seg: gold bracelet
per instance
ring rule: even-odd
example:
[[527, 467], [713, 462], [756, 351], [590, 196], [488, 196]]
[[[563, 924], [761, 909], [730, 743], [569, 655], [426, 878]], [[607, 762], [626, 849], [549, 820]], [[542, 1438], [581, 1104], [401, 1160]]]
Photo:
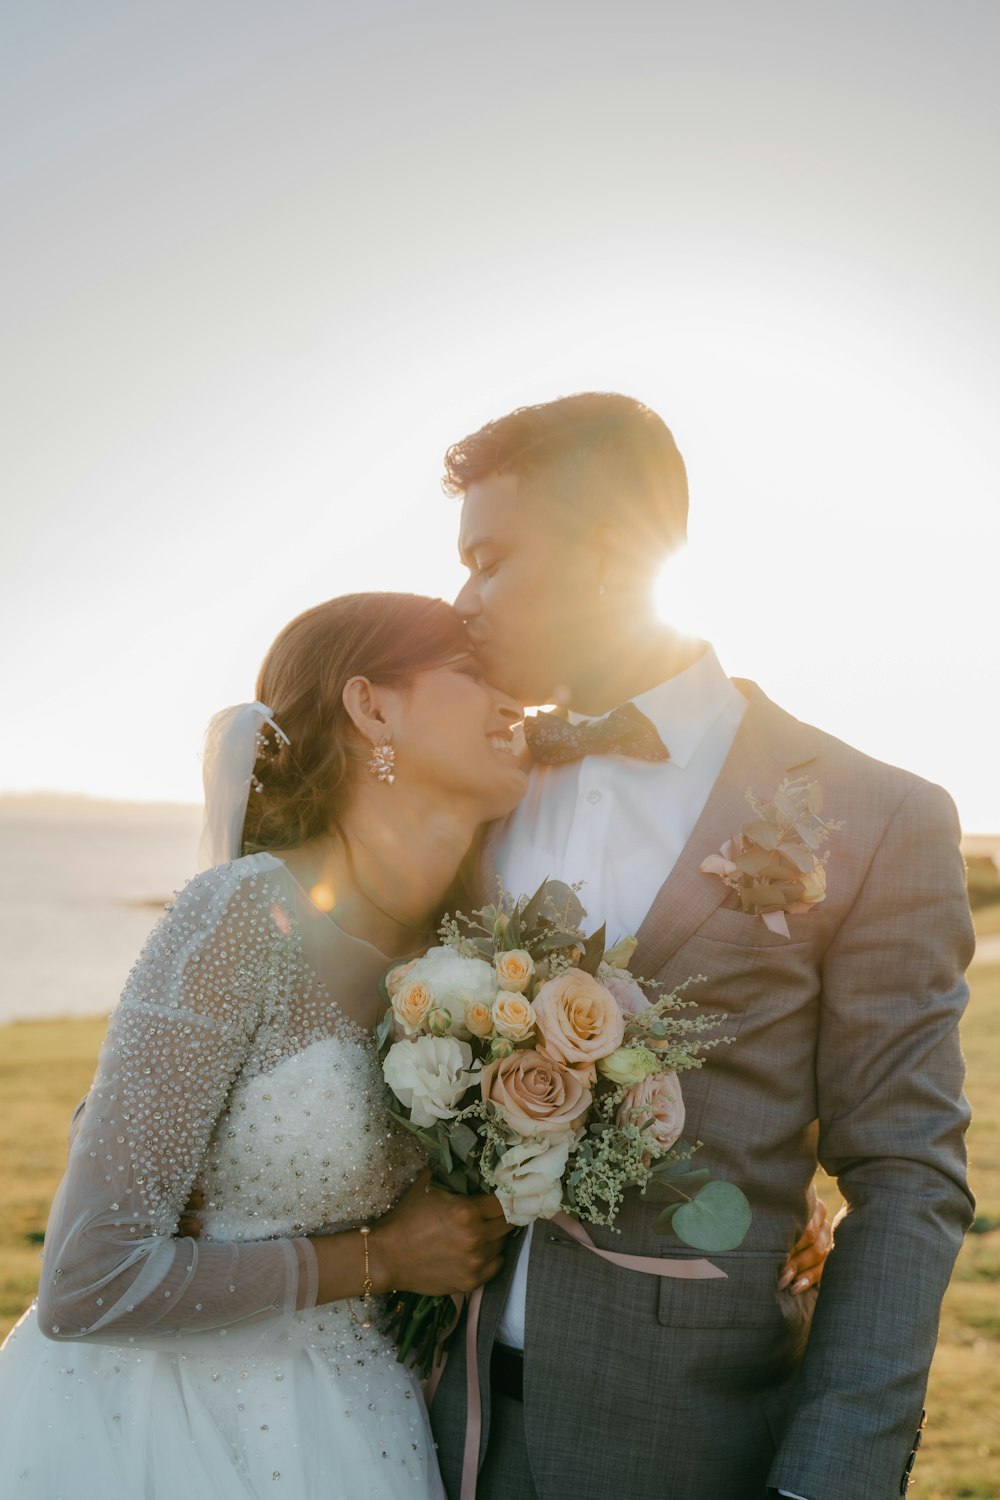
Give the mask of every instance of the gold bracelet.
[[362, 1300], [364, 1315], [360, 1325], [363, 1330], [368, 1330], [372, 1327], [371, 1310], [372, 1298], [374, 1291], [374, 1283], [370, 1274], [369, 1249], [370, 1226], [364, 1225], [358, 1230], [362, 1237], [364, 1252], [364, 1276], [362, 1288]]

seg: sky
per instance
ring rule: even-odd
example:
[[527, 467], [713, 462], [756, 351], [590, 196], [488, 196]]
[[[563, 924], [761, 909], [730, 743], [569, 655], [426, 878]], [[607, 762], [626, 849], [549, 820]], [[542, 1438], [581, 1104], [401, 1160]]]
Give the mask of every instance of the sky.
[[664, 615], [711, 639], [730, 673], [753, 678], [790, 712], [951, 789], [967, 831], [1000, 832], [999, 508], [1000, 266], [1000, 10], [988, 0], [847, 0], [835, 7], [790, 0], [477, 5], [371, 0], [363, 7], [266, 0], [33, 3], [0, 10], [0, 421], [0, 636], [7, 725], [0, 739], [0, 791], [52, 790], [148, 800], [198, 800], [202, 729], [217, 707], [252, 698], [257, 665], [278, 628], [301, 609], [341, 591], [395, 587], [452, 597], [463, 579], [455, 550], [458, 510], [439, 488], [448, 443], [512, 407], [584, 389], [622, 389], [658, 409], [675, 433], [692, 481], [691, 545], [662, 582]]

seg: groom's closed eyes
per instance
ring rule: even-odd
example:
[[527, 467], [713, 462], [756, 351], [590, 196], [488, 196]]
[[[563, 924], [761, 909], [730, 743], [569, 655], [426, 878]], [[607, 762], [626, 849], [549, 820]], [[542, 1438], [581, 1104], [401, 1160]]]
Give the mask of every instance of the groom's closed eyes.
[[502, 559], [494, 538], [486, 537], [459, 549], [459, 555], [463, 566], [471, 573], [488, 577]]

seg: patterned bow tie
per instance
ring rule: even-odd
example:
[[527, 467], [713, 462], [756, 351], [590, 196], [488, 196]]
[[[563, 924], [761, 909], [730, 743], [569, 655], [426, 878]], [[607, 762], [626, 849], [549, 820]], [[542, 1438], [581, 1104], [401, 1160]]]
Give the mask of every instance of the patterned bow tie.
[[555, 714], [542, 713], [525, 719], [524, 729], [527, 745], [535, 762], [541, 764], [563, 764], [581, 759], [587, 755], [617, 754], [645, 761], [666, 761], [670, 756], [655, 726], [633, 703], [627, 702], [603, 718], [574, 725]]

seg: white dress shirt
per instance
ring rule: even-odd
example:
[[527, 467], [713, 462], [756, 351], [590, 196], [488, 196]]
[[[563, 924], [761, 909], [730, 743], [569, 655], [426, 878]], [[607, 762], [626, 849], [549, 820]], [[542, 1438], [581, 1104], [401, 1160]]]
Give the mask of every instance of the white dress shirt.
[[[621, 756], [589, 756], [571, 764], [533, 767], [526, 796], [508, 819], [496, 845], [497, 870], [508, 893], [532, 893], [545, 878], [585, 883], [579, 895], [588, 913], [587, 930], [606, 922], [608, 945], [636, 932], [694, 829], [733, 742], [747, 703], [722, 669], [711, 646], [688, 669], [631, 701], [654, 723], [671, 756], [666, 762], [645, 762]], [[524, 1314], [531, 1229], [524, 1236], [498, 1331], [499, 1342], [518, 1348], [524, 1347]]]

